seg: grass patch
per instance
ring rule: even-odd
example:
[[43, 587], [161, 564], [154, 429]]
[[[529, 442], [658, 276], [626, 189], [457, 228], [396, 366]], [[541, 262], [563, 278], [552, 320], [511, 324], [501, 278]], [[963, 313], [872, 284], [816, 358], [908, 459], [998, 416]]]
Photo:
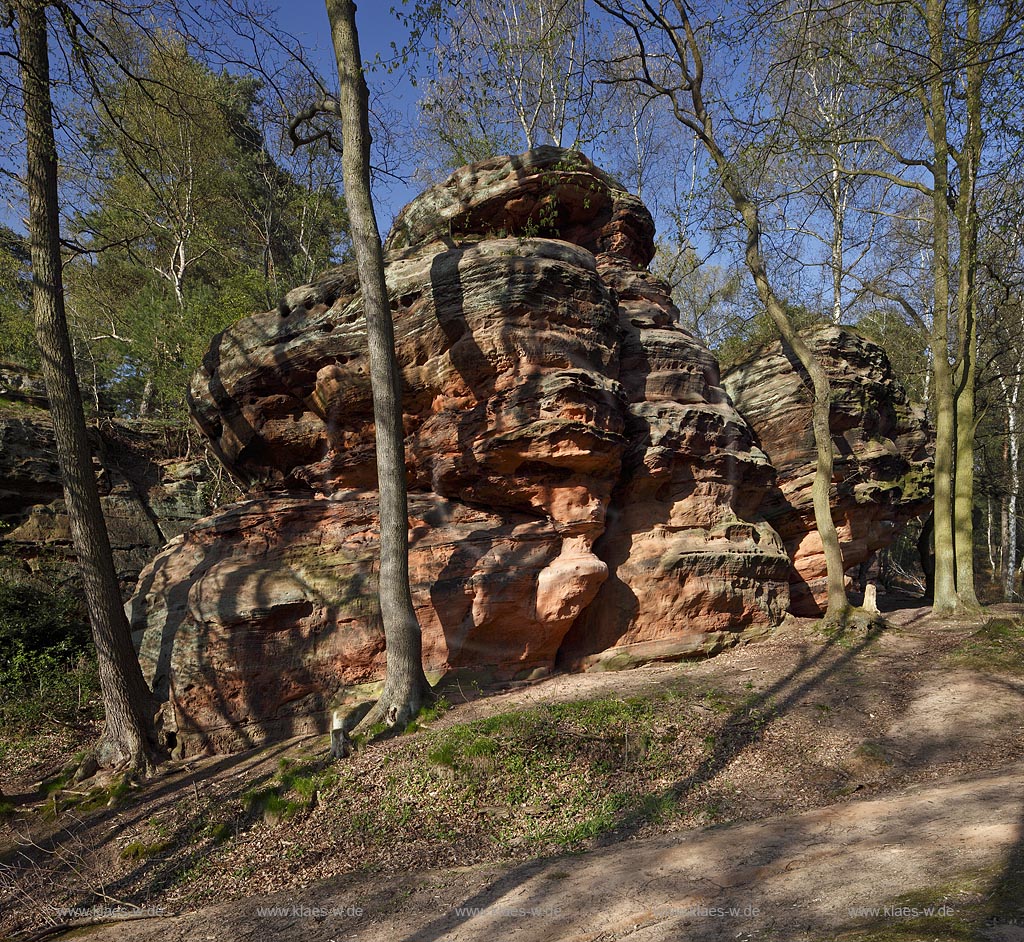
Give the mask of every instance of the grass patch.
[[231, 822], [225, 821], [218, 821], [208, 825], [205, 832], [206, 836], [215, 844], [220, 844], [232, 838], [235, 834], [235, 830]]
[[[333, 788], [339, 780], [339, 773], [323, 761], [297, 764], [287, 759], [281, 759], [275, 780], [260, 788], [250, 789], [241, 796], [244, 814], [262, 816], [264, 821], [271, 824], [277, 824], [309, 809], [316, 801], [319, 795]], [[216, 841], [226, 839], [233, 831], [230, 825], [225, 824], [228, 830], [211, 834]]]
[[952, 665], [982, 671], [995, 671], [1024, 677], [1024, 619], [992, 618], [958, 645], [946, 658]]
[[247, 814], [261, 816], [266, 823], [275, 825], [291, 817], [308, 808], [308, 803], [293, 801], [283, 796], [279, 786], [269, 786], [267, 787], [248, 791], [242, 797], [243, 808]]
[[39, 793], [45, 797], [50, 797], [64, 790], [70, 783], [72, 776], [71, 771], [63, 771], [57, 775], [43, 781], [39, 787]]
[[868, 740], [861, 743], [855, 748], [854, 753], [857, 758], [867, 760], [882, 765], [891, 765], [892, 761], [886, 753], [883, 747], [879, 743]]
[[[981, 933], [985, 927], [1009, 923], [1015, 914], [1004, 909], [998, 898], [998, 887], [1003, 880], [1003, 868], [988, 868], [966, 872], [950, 881], [902, 894], [882, 903], [874, 901], [867, 905], [880, 908], [889, 907], [889, 913], [873, 917], [836, 935], [837, 942], [915, 942], [926, 939], [940, 939], [944, 942], [974, 942], [985, 937]], [[1013, 869], [1011, 865], [1006, 868], [1006, 874]]]
[[[350, 826], [371, 831], [403, 829], [414, 839], [420, 836], [457, 841], [460, 834], [481, 836], [499, 851], [567, 850], [615, 830], [671, 821], [685, 811], [674, 786], [696, 772], [707, 753], [699, 746], [705, 732], [713, 743], [750, 731], [750, 718], [760, 718], [763, 712], [755, 701], [712, 690], [696, 714], [693, 709], [694, 697], [675, 688], [653, 697], [606, 697], [506, 713], [442, 730], [426, 730], [417, 741], [392, 754], [374, 806], [364, 808]], [[361, 787], [356, 776], [341, 786]]]
[[292, 793], [308, 803], [315, 801], [318, 795], [327, 792], [337, 784], [339, 776], [336, 770], [322, 761], [296, 764], [287, 759], [281, 759], [277, 778], [282, 794]]
[[410, 721], [403, 733], [410, 734], [416, 732], [425, 726], [429, 725], [445, 715], [450, 708], [450, 704], [445, 696], [441, 695], [434, 699], [432, 703], [422, 708], [414, 719]]
[[173, 845], [173, 841], [165, 840], [152, 843], [148, 843], [137, 841], [132, 842], [124, 846], [120, 852], [120, 856], [122, 860], [134, 861], [147, 859], [169, 850]]

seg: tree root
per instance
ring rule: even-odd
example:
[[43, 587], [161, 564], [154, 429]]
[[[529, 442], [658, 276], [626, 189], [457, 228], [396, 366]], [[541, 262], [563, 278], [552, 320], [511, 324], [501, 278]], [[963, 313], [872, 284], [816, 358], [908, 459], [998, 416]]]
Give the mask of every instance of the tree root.
[[331, 754], [336, 759], [348, 757], [354, 750], [353, 736], [367, 735], [374, 741], [392, 737], [404, 731], [424, 707], [433, 702], [436, 694], [428, 684], [395, 684], [396, 689], [389, 689], [387, 681], [380, 698], [370, 706], [364, 705], [355, 708], [346, 714], [336, 710], [331, 732]]
[[36, 942], [75, 930], [115, 923], [155, 918], [170, 918], [178, 916], [178, 913], [159, 911], [138, 910], [121, 913], [112, 912], [106, 915], [82, 918], [63, 922], [42, 928], [32, 934], [21, 938], [19, 942]]

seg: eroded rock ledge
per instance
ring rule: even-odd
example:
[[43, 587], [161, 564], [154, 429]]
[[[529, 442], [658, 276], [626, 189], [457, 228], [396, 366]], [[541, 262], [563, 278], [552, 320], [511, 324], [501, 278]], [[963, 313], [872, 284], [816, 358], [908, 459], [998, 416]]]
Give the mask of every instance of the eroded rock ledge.
[[[832, 390], [830, 421], [835, 451], [831, 505], [848, 571], [869, 560], [878, 551], [890, 545], [908, 521], [931, 509], [933, 470], [933, 439], [922, 409], [910, 403], [882, 348], [848, 329], [830, 326], [811, 333], [807, 339], [828, 373]], [[827, 597], [824, 552], [815, 526], [811, 491], [815, 459], [809, 391], [778, 341], [728, 371], [723, 382], [737, 407], [749, 422], [778, 474], [759, 510], [782, 538], [793, 565], [790, 576], [790, 610], [799, 615], [820, 615]]]
[[[89, 434], [102, 508], [108, 530], [120, 586], [126, 597], [133, 591], [140, 573], [167, 541], [210, 512], [211, 470], [204, 460], [188, 457], [169, 430], [151, 423], [105, 418], [90, 424]], [[52, 422], [42, 378], [15, 365], [0, 363], [0, 581], [36, 581], [45, 585], [77, 586], [78, 570], [64, 498]]]
[[[653, 221], [643, 204], [579, 154], [542, 148], [462, 169], [405, 207], [387, 242], [387, 278], [403, 379], [413, 592], [430, 672], [468, 671], [489, 679], [527, 677], [561, 666], [586, 670], [709, 651], [770, 630], [788, 609], [791, 566], [782, 539], [761, 510], [777, 486], [773, 465], [722, 386], [715, 358], [681, 327], [666, 285], [645, 269], [653, 256]], [[170, 543], [145, 572], [130, 610], [147, 673], [167, 701], [164, 720], [180, 751], [227, 750], [278, 736], [324, 729], [329, 705], [366, 691], [383, 673], [384, 647], [376, 601], [377, 535], [372, 413], [361, 302], [353, 267], [341, 267], [287, 295], [278, 309], [246, 318], [216, 338], [191, 389], [193, 414], [227, 468], [251, 489], [254, 499], [225, 508]]]

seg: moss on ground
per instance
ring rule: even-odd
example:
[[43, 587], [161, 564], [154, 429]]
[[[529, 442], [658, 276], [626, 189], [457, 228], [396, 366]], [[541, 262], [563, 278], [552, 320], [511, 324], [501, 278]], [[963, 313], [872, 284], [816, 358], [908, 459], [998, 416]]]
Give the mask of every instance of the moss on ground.
[[946, 658], [951, 665], [987, 672], [998, 672], [1024, 676], [1024, 620], [1000, 617], [992, 618], [963, 641]]

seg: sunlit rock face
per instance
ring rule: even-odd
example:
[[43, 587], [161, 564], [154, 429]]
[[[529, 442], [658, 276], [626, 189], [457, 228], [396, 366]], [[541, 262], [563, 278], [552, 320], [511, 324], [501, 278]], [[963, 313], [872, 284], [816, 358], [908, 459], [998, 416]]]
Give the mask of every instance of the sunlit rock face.
[[[221, 752], [320, 728], [330, 704], [366, 693], [384, 672], [385, 650], [376, 595], [379, 566], [377, 492], [341, 489], [330, 497], [274, 496], [231, 505], [169, 544], [144, 574], [129, 610], [134, 626], [143, 628], [141, 658], [157, 693], [164, 701], [164, 728], [187, 753], [201, 748]], [[424, 658], [434, 671], [465, 669], [483, 678], [548, 671], [568, 626], [595, 593], [589, 555], [574, 565], [551, 521], [536, 515], [489, 511], [427, 493], [410, 494], [410, 577], [416, 613], [423, 630]]]
[[[847, 328], [827, 327], [807, 335], [808, 342], [828, 373], [832, 391], [830, 419], [835, 455], [831, 503], [846, 568], [850, 571], [893, 542], [908, 521], [930, 510], [932, 494], [933, 439], [922, 410], [910, 403], [882, 348]], [[794, 564], [790, 575], [791, 609], [795, 614], [820, 615], [827, 601], [825, 560], [821, 542], [815, 527], [811, 491], [816, 459], [811, 422], [811, 397], [795, 359], [776, 342], [730, 370], [723, 381], [731, 397], [753, 429], [778, 474], [760, 510], [781, 537]]]
[[592, 605], [577, 620], [563, 644], [559, 662], [568, 668], [615, 667], [695, 653], [711, 653], [744, 637], [762, 635], [781, 620], [787, 608], [789, 560], [775, 531], [761, 519], [758, 509], [775, 477], [772, 467], [720, 384], [717, 363], [709, 352], [681, 328], [665, 285], [649, 274], [602, 255], [601, 272], [618, 297], [623, 389], [627, 400], [629, 444], [597, 551], [611, 572]]
[[[558, 665], [573, 669], [609, 668], [718, 649], [777, 625], [788, 605], [790, 568], [782, 540], [760, 512], [776, 473], [753, 431], [727, 397], [713, 356], [680, 326], [666, 286], [646, 270], [653, 256], [654, 222], [640, 201], [578, 154], [545, 148], [464, 168], [402, 210], [386, 244], [386, 272], [402, 378], [413, 595], [432, 677], [457, 669], [493, 679], [538, 676]], [[181, 752], [233, 749], [273, 737], [324, 729], [331, 704], [366, 693], [383, 675], [385, 651], [376, 598], [378, 568], [376, 478], [365, 322], [354, 268], [344, 266], [287, 293], [278, 309], [246, 318], [214, 339], [191, 389], [192, 413], [226, 467], [250, 489], [251, 499], [223, 509], [168, 545], [148, 569], [130, 608], [147, 674], [165, 699], [164, 722]]]

